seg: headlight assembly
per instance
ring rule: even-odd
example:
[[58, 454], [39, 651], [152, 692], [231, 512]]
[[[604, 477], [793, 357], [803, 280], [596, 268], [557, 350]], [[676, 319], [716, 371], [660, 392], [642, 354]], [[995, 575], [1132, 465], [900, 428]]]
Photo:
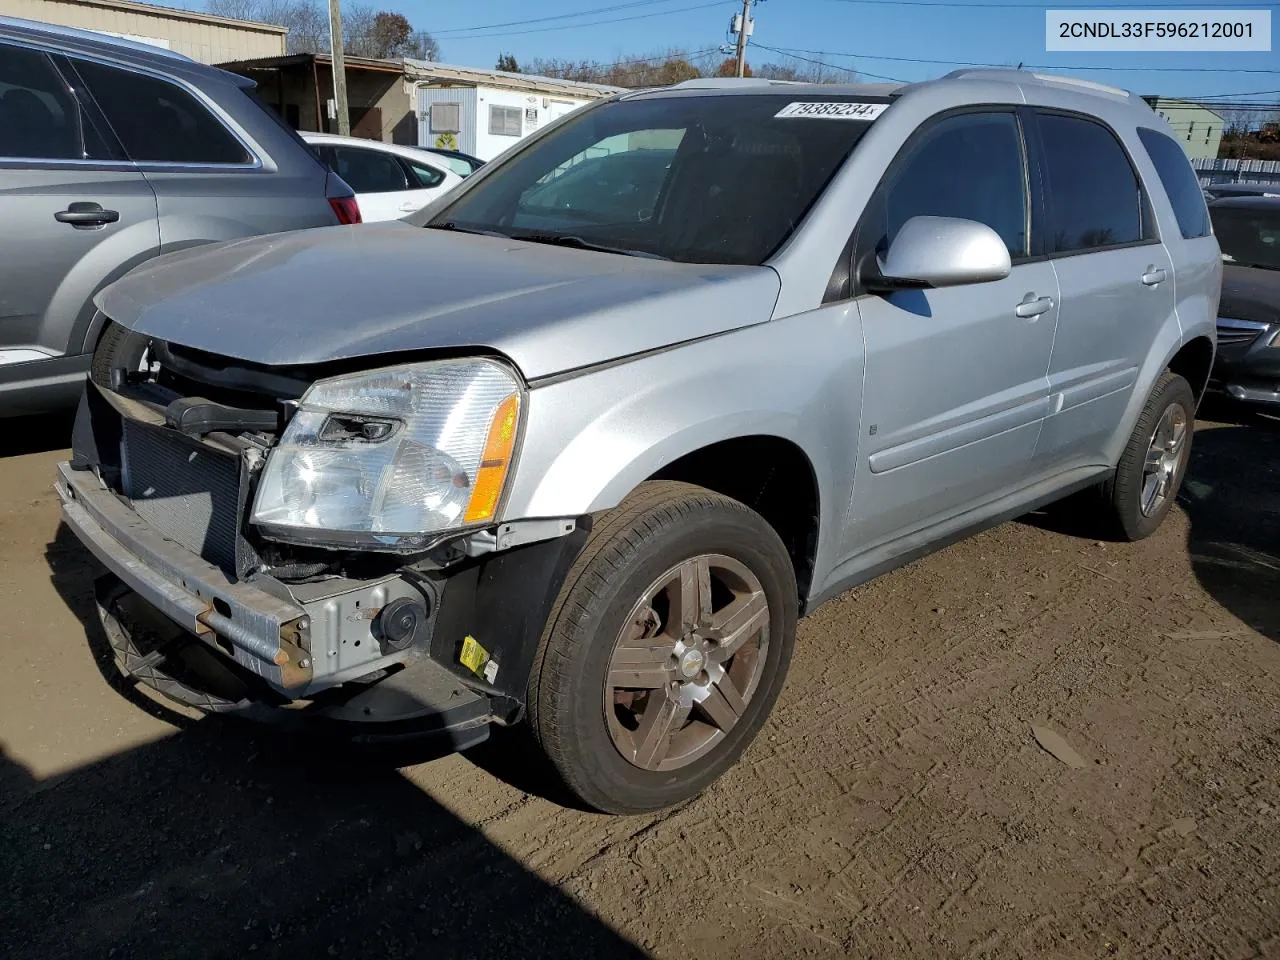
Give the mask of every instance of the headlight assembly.
[[252, 518], [266, 536], [321, 545], [365, 545], [376, 549], [411, 550], [442, 533], [493, 521], [505, 486], [517, 438], [522, 390], [514, 374], [500, 362], [474, 357], [397, 367], [319, 381], [306, 392], [276, 447], [270, 453], [257, 492]]

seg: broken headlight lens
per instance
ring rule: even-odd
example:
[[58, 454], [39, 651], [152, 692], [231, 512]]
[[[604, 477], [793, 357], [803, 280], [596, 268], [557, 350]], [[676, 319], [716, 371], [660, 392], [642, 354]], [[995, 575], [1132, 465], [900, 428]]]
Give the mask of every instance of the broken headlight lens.
[[424, 363], [319, 381], [308, 390], [264, 467], [252, 518], [266, 536], [332, 545], [362, 544], [391, 549], [411, 549], [437, 534], [494, 520], [514, 450], [521, 399], [520, 383], [508, 368], [494, 360], [475, 358]]

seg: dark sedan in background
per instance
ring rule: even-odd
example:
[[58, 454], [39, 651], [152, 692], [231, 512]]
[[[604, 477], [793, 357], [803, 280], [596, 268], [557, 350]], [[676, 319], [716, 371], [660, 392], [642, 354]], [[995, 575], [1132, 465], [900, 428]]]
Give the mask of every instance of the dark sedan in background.
[[1213, 374], [1214, 386], [1237, 400], [1280, 407], [1280, 197], [1238, 196], [1214, 201], [1208, 206], [1224, 260], [1223, 283], [1217, 323], [1218, 351]]

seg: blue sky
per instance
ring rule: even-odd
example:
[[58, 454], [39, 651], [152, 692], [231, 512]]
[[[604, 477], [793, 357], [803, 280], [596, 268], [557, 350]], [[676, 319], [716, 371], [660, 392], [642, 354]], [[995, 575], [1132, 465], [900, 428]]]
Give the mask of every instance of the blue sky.
[[[904, 62], [890, 57], [1042, 66], [1147, 93], [1187, 97], [1246, 93], [1250, 101], [1280, 102], [1280, 52], [1222, 53], [1170, 52], [1139, 54], [1045, 52], [1045, 6], [1032, 6], [1025, 0], [952, 0], [954, 6], [901, 5], [878, 0], [765, 0], [755, 8], [756, 29], [753, 40], [765, 46], [803, 51], [798, 55], [901, 80], [922, 80], [954, 69], [946, 64]], [[611, 61], [626, 55], [650, 55], [674, 46], [699, 51], [725, 43], [728, 20], [739, 5], [730, 0], [632, 0], [626, 8], [571, 18], [562, 15], [621, 5], [629, 0], [543, 0], [535, 5], [509, 0], [464, 4], [425, 0], [363, 0], [405, 14], [414, 25], [432, 32], [442, 45], [442, 61], [491, 68], [499, 52], [510, 51], [521, 63], [538, 57]], [[1212, 0], [1167, 0], [1164, 8], [1266, 9], [1268, 5]], [[758, 48], [748, 59], [758, 62], [783, 59], [775, 52]], [[1090, 8], [1131, 9], [1158, 5], [1098, 2]], [[550, 17], [561, 18], [481, 30], [471, 28]], [[200, 0], [180, 0], [179, 5], [200, 9]], [[1061, 6], [1085, 7], [1081, 0], [1066, 0]]]

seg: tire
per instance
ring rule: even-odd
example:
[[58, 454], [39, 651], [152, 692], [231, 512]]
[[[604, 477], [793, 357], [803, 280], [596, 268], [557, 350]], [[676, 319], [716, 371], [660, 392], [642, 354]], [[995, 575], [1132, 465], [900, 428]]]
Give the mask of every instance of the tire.
[[[1166, 371], [1157, 381], [1140, 415], [1115, 471], [1101, 487], [1105, 517], [1114, 534], [1121, 540], [1136, 541], [1146, 538], [1156, 531], [1172, 507], [1187, 467], [1194, 429], [1196, 398], [1188, 382], [1179, 375]], [[1155, 456], [1157, 440], [1165, 439], [1165, 452], [1154, 474], [1148, 466], [1148, 454]], [[1153, 502], [1151, 482], [1156, 473], [1156, 482], [1158, 496]], [[1173, 439], [1167, 429], [1172, 429], [1176, 435], [1176, 449], [1168, 446]]]
[[[533, 734], [567, 788], [589, 806], [606, 813], [640, 813], [672, 806], [697, 795], [733, 765], [761, 728], [783, 686], [792, 651], [797, 618], [797, 585], [792, 561], [778, 536], [763, 518], [743, 504], [700, 487], [668, 480], [643, 483], [620, 507], [599, 517], [582, 553], [569, 572], [543, 634], [530, 679], [527, 702]], [[673, 626], [690, 622], [694, 629]]]
[[110, 386], [111, 370], [115, 367], [126, 367], [137, 370], [141, 362], [149, 340], [146, 336], [133, 333], [125, 327], [113, 322], [108, 322], [99, 339], [92, 356], [90, 371], [90, 379], [100, 386], [106, 388]]

